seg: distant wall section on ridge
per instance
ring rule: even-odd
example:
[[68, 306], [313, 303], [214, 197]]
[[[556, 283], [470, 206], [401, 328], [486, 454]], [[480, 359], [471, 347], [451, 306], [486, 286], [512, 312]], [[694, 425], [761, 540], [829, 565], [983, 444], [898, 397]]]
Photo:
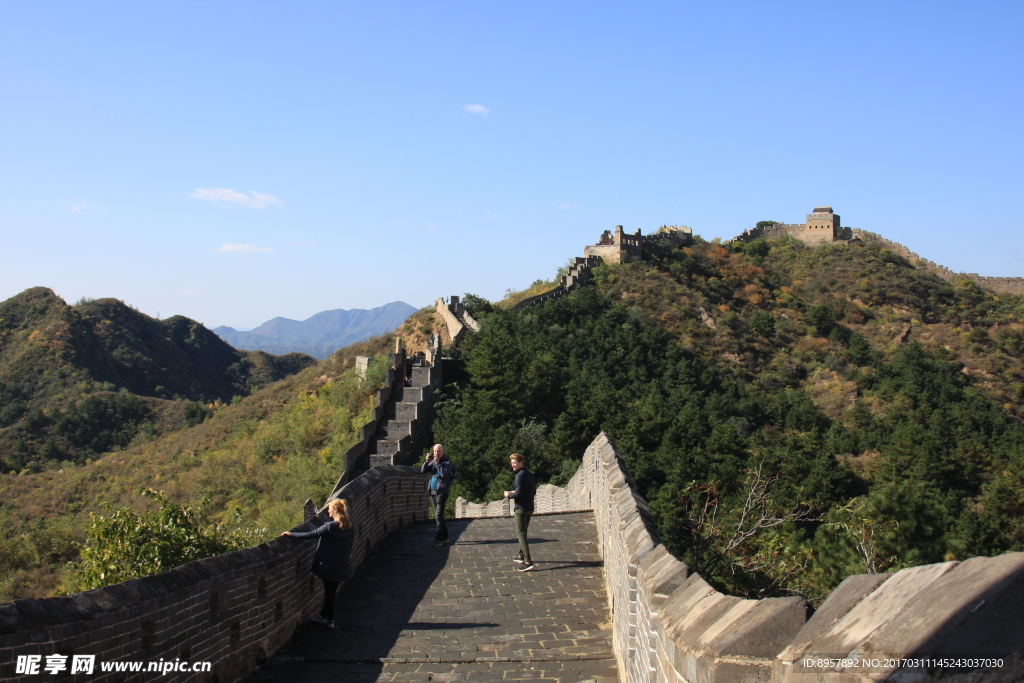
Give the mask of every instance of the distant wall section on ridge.
[[952, 282], [957, 282], [965, 279], [997, 292], [1009, 294], [1024, 294], [1024, 277], [987, 277], [972, 273], [957, 273], [943, 266], [921, 257], [903, 245], [885, 238], [875, 233], [859, 229], [852, 229], [852, 237], [867, 243], [875, 243], [883, 245], [894, 253], [904, 257], [914, 265], [923, 267], [946, 280]]
[[894, 253], [901, 255], [917, 267], [922, 267], [950, 282], [969, 280], [980, 286], [1000, 293], [1024, 295], [1024, 277], [987, 277], [972, 273], [956, 273], [945, 267], [923, 258], [901, 244], [889, 240], [875, 233], [860, 229], [842, 228], [839, 215], [835, 214], [830, 206], [814, 207], [805, 224], [789, 224], [779, 223], [751, 228], [739, 235], [731, 241], [748, 242], [757, 238], [777, 239], [786, 235], [812, 245], [834, 242], [840, 242], [849, 244], [859, 242], [880, 244]]

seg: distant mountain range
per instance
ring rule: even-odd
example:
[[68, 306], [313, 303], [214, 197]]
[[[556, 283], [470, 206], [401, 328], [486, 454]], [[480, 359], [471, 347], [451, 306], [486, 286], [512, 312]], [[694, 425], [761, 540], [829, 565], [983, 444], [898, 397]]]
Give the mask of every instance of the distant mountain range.
[[242, 331], [226, 326], [217, 327], [211, 330], [236, 349], [249, 350], [259, 350], [276, 355], [299, 351], [322, 360], [338, 349], [397, 328], [417, 309], [406, 303], [398, 301], [368, 310], [362, 309], [337, 309], [320, 312], [303, 321], [298, 321], [281, 317], [276, 317], [249, 331]]

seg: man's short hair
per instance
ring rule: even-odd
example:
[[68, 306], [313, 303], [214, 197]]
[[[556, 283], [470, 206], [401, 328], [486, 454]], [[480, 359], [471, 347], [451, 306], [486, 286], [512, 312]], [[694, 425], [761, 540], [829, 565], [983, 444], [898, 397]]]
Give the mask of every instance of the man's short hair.
[[522, 454], [516, 453], [510, 454], [510, 459], [517, 461], [515, 462], [526, 463], [526, 458]]

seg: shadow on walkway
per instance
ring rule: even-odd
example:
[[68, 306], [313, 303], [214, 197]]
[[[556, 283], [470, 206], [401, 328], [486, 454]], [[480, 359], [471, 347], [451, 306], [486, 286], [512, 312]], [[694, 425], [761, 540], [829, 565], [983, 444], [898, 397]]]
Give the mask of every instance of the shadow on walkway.
[[334, 630], [311, 622], [299, 628], [291, 640], [247, 679], [251, 683], [267, 681], [471, 681], [513, 680], [529, 669], [528, 677], [568, 681], [615, 681], [615, 675], [600, 559], [597, 555], [592, 517], [588, 514], [568, 514], [536, 519], [540, 554], [553, 553], [560, 559], [547, 562], [533, 553], [541, 571], [516, 572], [509, 552], [516, 544], [514, 528], [508, 519], [455, 520], [448, 523], [451, 544], [433, 548], [433, 522], [423, 522], [394, 532], [377, 547], [338, 595]]

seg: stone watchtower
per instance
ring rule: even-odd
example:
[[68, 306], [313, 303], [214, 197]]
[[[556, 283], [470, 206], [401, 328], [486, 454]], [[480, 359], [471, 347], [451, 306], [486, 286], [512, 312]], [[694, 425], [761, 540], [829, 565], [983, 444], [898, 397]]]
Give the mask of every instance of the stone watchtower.
[[840, 225], [840, 216], [834, 213], [831, 206], [822, 206], [814, 208], [812, 213], [807, 215], [807, 221], [801, 239], [808, 243], [831, 242], [837, 238]]
[[786, 235], [808, 244], [818, 244], [843, 239], [840, 227], [840, 216], [834, 213], [831, 206], [816, 206], [811, 214], [807, 214], [805, 223], [799, 224], [776, 223], [749, 229], [734, 239], [745, 242], [762, 237], [769, 239], [776, 239]]

